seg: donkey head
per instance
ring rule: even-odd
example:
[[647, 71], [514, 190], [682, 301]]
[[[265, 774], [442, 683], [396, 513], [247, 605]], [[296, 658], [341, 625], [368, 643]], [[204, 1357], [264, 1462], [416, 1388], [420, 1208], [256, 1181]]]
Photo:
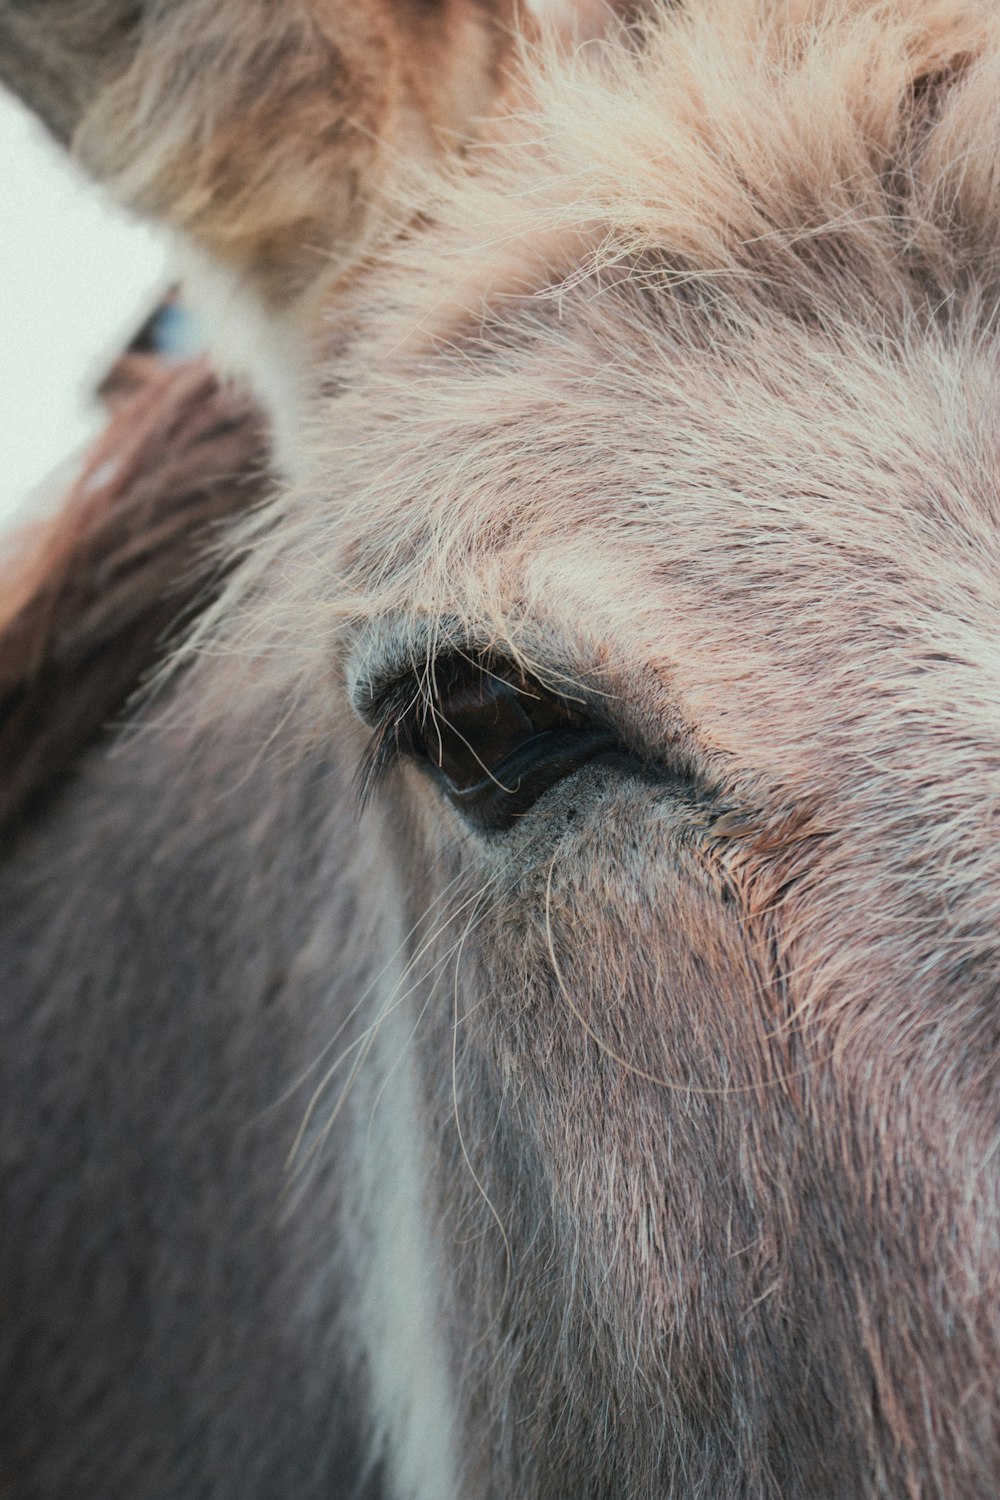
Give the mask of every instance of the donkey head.
[[71, 46], [80, 7], [6, 5], [0, 31], [47, 117], [139, 205], [164, 212], [241, 268], [293, 323], [318, 275], [331, 317], [310, 327], [308, 411], [289, 489], [246, 532], [252, 556], [201, 634], [224, 646], [201, 671], [203, 716], [230, 712], [238, 660], [242, 725], [279, 723], [282, 755], [336, 743], [363, 805], [348, 861], [377, 953], [352, 1093], [320, 1092], [312, 1125], [346, 1102], [366, 1143], [366, 1274], [359, 1321], [402, 1492], [420, 1495], [989, 1496], [1000, 1477], [997, 1009], [997, 578], [1000, 28], [987, 1], [711, 0], [646, 16], [633, 34], [516, 62], [516, 106], [463, 161], [430, 173], [419, 217], [391, 215], [390, 167], [487, 108], [507, 18], [480, 11], [395, 15], [392, 45], [363, 8], [251, 7], [129, 7]]

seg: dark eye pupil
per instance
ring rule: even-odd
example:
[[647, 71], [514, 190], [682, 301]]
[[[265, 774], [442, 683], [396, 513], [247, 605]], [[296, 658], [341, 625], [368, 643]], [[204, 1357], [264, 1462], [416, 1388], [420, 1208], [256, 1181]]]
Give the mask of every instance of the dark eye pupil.
[[512, 664], [463, 657], [437, 659], [431, 693], [415, 703], [396, 722], [396, 746], [430, 768], [454, 804], [470, 822], [487, 831], [507, 828], [549, 789], [594, 757], [621, 749], [614, 731], [581, 710], [582, 705], [557, 696], [519, 672]]
[[401, 754], [423, 766], [468, 824], [486, 833], [507, 830], [555, 785], [594, 762], [606, 771], [660, 782], [662, 771], [624, 744], [603, 714], [603, 703], [591, 711], [576, 697], [558, 695], [546, 685], [527, 676], [512, 662], [494, 657], [443, 654], [422, 671], [399, 679], [374, 701], [369, 720], [375, 728], [361, 793]]
[[425, 726], [423, 736], [426, 753], [457, 790], [463, 790], [492, 774], [499, 765], [538, 732], [527, 709], [529, 704], [512, 685], [498, 678], [484, 676], [477, 681], [459, 685], [442, 702], [431, 723]]
[[518, 750], [542, 735], [573, 726], [574, 717], [567, 707], [531, 688], [525, 681], [515, 682], [497, 672], [479, 670], [438, 684], [438, 691], [427, 712], [419, 734], [419, 747], [429, 761], [442, 772], [455, 792], [466, 791], [494, 775]]

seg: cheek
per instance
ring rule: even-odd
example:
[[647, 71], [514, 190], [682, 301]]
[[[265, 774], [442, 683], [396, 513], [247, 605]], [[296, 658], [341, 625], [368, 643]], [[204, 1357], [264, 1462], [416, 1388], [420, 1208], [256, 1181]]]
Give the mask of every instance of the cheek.
[[[454, 1008], [448, 1017], [457, 1042], [455, 1083], [466, 1119], [483, 1115], [466, 1133], [470, 1140], [495, 1140], [497, 1113], [541, 1167], [555, 1213], [578, 1224], [597, 1279], [615, 1244], [632, 1247], [622, 1264], [659, 1258], [664, 1269], [681, 1237], [678, 1215], [686, 1218], [705, 1181], [731, 1183], [746, 1158], [747, 1138], [769, 1131], [756, 1096], [792, 1067], [772, 1012], [773, 995], [754, 936], [680, 818], [609, 806], [577, 839], [567, 837], [528, 873], [482, 902], [453, 961]], [[477, 1174], [499, 1201], [509, 1189], [488, 1148], [474, 1162]], [[697, 1254], [689, 1223], [682, 1237]]]
[[773, 1027], [766, 941], [735, 900], [722, 869], [692, 817], [663, 798], [657, 806], [645, 794], [608, 796], [581, 817], [579, 828], [554, 813], [561, 835], [544, 851], [534, 848], [532, 866], [515, 880], [495, 878], [493, 899], [484, 905], [470, 949], [470, 974], [462, 979], [476, 989], [490, 1042], [515, 1049], [523, 1063], [564, 1057], [565, 1067], [547, 1072], [547, 1087], [570, 1103], [592, 1075], [586, 1060], [593, 1054], [628, 1074], [645, 1075], [672, 1090], [725, 1087], [737, 1071], [749, 1080], [756, 1076]]

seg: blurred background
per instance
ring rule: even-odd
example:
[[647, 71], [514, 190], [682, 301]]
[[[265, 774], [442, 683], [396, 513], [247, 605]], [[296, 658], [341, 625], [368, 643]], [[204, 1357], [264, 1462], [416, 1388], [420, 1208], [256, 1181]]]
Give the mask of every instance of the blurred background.
[[104, 419], [92, 392], [113, 359], [130, 340], [170, 283], [170, 254], [164, 238], [124, 214], [74, 168], [17, 101], [0, 91], [0, 470], [0, 532], [10, 529], [11, 522], [56, 504], [77, 464], [81, 448], [99, 431]]

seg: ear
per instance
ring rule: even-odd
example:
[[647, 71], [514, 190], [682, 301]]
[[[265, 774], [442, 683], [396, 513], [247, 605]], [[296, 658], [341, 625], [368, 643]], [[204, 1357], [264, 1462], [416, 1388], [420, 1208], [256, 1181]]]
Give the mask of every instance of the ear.
[[222, 262], [246, 276], [267, 304], [280, 308], [355, 261], [367, 246], [391, 203], [400, 168], [457, 147], [492, 109], [512, 43], [512, 0], [132, 0], [0, 0], [0, 76], [124, 202], [185, 232]]

